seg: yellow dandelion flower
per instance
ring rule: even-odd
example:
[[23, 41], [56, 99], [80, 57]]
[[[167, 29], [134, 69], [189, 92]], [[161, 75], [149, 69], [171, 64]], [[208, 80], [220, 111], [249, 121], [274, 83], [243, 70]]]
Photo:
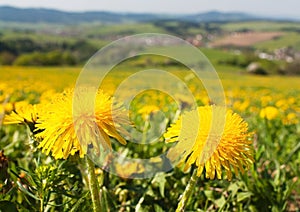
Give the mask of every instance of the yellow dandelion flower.
[[250, 103], [250, 101], [248, 100], [244, 100], [246, 101], [241, 102], [243, 101], [238, 101], [234, 102], [233, 107], [235, 109], [239, 111], [244, 111], [249, 107]]
[[289, 105], [291, 105], [295, 103], [296, 101], [297, 100], [293, 97], [289, 97], [287, 101]]
[[272, 120], [276, 118], [279, 114], [279, 110], [275, 107], [271, 106], [268, 106], [266, 107], [262, 109], [261, 109], [260, 113], [260, 117], [262, 118], [266, 118], [268, 120]]
[[143, 119], [147, 119], [151, 113], [152, 114], [153, 114], [160, 110], [160, 108], [155, 105], [148, 105], [144, 106], [140, 109], [139, 109], [137, 113], [142, 115]]
[[4, 105], [4, 109], [6, 113], [11, 113], [14, 109], [14, 104], [10, 102], [9, 102], [5, 104]]
[[[112, 98], [101, 90], [97, 91], [94, 108], [88, 103], [89, 98], [93, 98], [95, 94], [94, 90], [87, 88], [82, 88], [80, 91], [75, 93], [74, 90], [69, 89], [62, 93], [57, 95], [52, 102], [48, 104], [45, 108], [48, 111], [40, 115], [37, 125], [37, 129], [43, 131], [37, 134], [37, 136], [42, 139], [38, 147], [47, 154], [51, 152], [55, 159], [66, 159], [69, 155], [73, 155], [78, 152], [80, 157], [82, 157], [87, 153], [88, 147], [92, 147], [95, 152], [99, 154], [100, 152], [100, 144], [105, 150], [111, 148], [110, 136], [116, 139], [122, 144], [126, 144], [125, 140], [118, 132], [126, 134], [126, 131], [119, 125], [127, 123], [124, 112], [119, 106], [112, 108], [113, 103]], [[74, 100], [79, 105], [73, 107]]]
[[268, 105], [269, 103], [273, 101], [273, 100], [272, 96], [266, 95], [268, 96], [263, 96], [260, 98], [261, 102], [261, 104], [263, 107]]
[[42, 103], [46, 103], [50, 101], [51, 101], [51, 100], [57, 93], [55, 90], [51, 89], [50, 89], [46, 91], [41, 94], [40, 98], [40, 102]]
[[22, 102], [21, 104], [16, 106], [14, 110], [9, 114], [4, 117], [3, 123], [4, 125], [13, 124], [27, 124], [30, 128], [32, 132], [34, 130], [34, 126], [36, 123], [38, 118], [38, 114], [40, 109], [40, 105], [33, 105], [28, 103]]
[[[177, 122], [170, 126], [164, 136], [167, 142], [178, 142], [176, 146], [177, 152], [170, 151], [168, 156], [172, 161], [174, 156], [175, 157], [179, 155], [181, 156], [179, 165], [184, 165], [184, 171], [188, 170], [194, 163], [197, 168], [197, 175], [200, 176], [205, 168], [206, 174], [206, 178], [214, 179], [216, 174], [218, 179], [222, 179], [222, 166], [226, 171], [228, 181], [232, 179], [231, 167], [233, 167], [236, 174], [238, 174], [238, 169], [242, 172], [253, 163], [251, 135], [248, 131], [248, 126], [238, 114], [234, 113], [230, 110], [225, 111], [225, 107], [211, 106], [202, 106], [197, 109], [199, 119], [195, 115], [195, 111], [184, 113]], [[182, 124], [183, 119], [189, 120], [187, 124]], [[215, 125], [214, 129], [210, 126], [213, 124]]]
[[195, 94], [198, 96], [195, 98], [201, 101], [203, 105], [207, 105], [211, 104], [211, 100], [210, 99], [206, 94], [200, 94], [202, 95], [199, 94]]
[[140, 174], [144, 172], [145, 170], [144, 166], [140, 163], [135, 162], [133, 163], [126, 163], [121, 165], [117, 163], [115, 169], [116, 167], [116, 171], [117, 175], [123, 178], [128, 178], [136, 174]]
[[296, 113], [288, 113], [286, 117], [283, 118], [283, 122], [285, 125], [298, 124], [299, 122], [299, 118], [298, 118]]
[[275, 105], [276, 107], [282, 109], [283, 110], [287, 110], [288, 109], [290, 105], [287, 100], [283, 99], [279, 100], [275, 103]]

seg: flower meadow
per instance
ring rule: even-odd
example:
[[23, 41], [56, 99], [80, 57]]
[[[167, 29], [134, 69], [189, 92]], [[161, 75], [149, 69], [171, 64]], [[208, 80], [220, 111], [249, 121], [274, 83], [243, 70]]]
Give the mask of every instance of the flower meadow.
[[[203, 211], [300, 211], [300, 95], [300, 78], [268, 76], [262, 77], [226, 72], [219, 73], [224, 88], [226, 100], [226, 108], [214, 104], [199, 81], [185, 71], [174, 71], [187, 85], [197, 101], [197, 108], [193, 110], [188, 109], [191, 104], [184, 96], [178, 94], [179, 103], [165, 93], [157, 90], [149, 90], [139, 93], [130, 103], [130, 107], [126, 108], [112, 96], [123, 76], [112, 74], [101, 88], [80, 87], [76, 93], [74, 87], [81, 68], [70, 68], [0, 67], [0, 211]], [[132, 162], [122, 162], [122, 157], [113, 159], [110, 153], [111, 149], [122, 156], [137, 159]], [[222, 126], [221, 133], [211, 130], [212, 126]], [[101, 167], [91, 156], [103, 158]], [[147, 178], [142, 174], [154, 170], [154, 176]], [[138, 159], [149, 159], [149, 164], [141, 163]], [[90, 98], [94, 98], [94, 105], [87, 104]], [[164, 155], [162, 155], [176, 144], [176, 148]], [[130, 74], [130, 69], [122, 72], [126, 76]], [[174, 168], [171, 161], [179, 161]], [[73, 101], [78, 103], [74, 108]]]

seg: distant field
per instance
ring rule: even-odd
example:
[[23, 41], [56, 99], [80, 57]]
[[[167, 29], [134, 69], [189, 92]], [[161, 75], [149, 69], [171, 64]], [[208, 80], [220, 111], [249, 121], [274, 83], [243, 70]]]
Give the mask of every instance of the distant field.
[[[23, 82], [27, 82], [26, 88], [40, 91], [49, 88], [60, 91], [66, 87], [70, 87], [75, 85], [78, 76], [82, 68], [78, 67], [66, 68], [68, 67], [14, 67], [6, 66], [4, 67], [0, 67], [1, 83], [5, 82], [7, 84], [11, 87], [24, 87], [24, 84], [15, 84], [16, 80]], [[283, 91], [288, 91], [291, 89], [300, 90], [300, 77], [269, 76], [268, 77], [243, 74], [237, 71], [231, 71], [232, 69], [228, 66], [215, 66], [216, 70], [222, 81], [224, 88], [233, 89], [238, 89], [242, 87], [249, 87], [247, 88], [256, 87], [261, 88], [261, 87], [280, 90]], [[126, 68], [122, 67], [117, 71], [124, 71], [124, 75], [120, 75], [120, 72], [116, 75], [112, 74], [112, 78], [118, 79], [130, 75], [132, 69], [130, 67]], [[180, 69], [172, 68], [171, 72], [178, 74], [184, 77], [191, 73], [188, 71], [184, 71], [180, 72]], [[143, 71], [143, 68], [138, 69]], [[133, 71], [136, 72], [138, 68]]]
[[284, 34], [281, 32], [247, 32], [243, 33], [234, 33], [230, 35], [223, 38], [217, 40], [212, 43], [211, 44], [212, 47], [225, 46], [238, 46], [243, 47], [252, 46], [255, 44], [265, 41], [273, 40], [281, 37]]
[[278, 37], [277, 39], [273, 39], [262, 42], [255, 44], [255, 47], [259, 49], [272, 50], [273, 50], [284, 47], [291, 47], [296, 50], [299, 51], [300, 51], [300, 38], [299, 33], [295, 33], [291, 32], [293, 33], [287, 33], [282, 36]]
[[263, 31], [281, 31], [296, 30], [300, 30], [300, 24], [297, 22], [279, 22], [261, 21], [255, 21], [251, 22], [244, 22], [228, 23], [221, 25], [222, 29], [229, 31], [236, 31], [243, 30], [248, 29], [246, 30]]

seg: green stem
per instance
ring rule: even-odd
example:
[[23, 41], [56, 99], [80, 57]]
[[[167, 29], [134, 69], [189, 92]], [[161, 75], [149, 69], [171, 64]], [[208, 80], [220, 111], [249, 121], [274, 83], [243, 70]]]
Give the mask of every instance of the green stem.
[[197, 182], [198, 178], [197, 173], [197, 169], [194, 169], [193, 173], [185, 190], [181, 197], [179, 202], [177, 206], [176, 212], [183, 212], [187, 204], [189, 199], [193, 192], [193, 190]]
[[40, 201], [41, 202], [40, 205], [40, 211], [43, 212], [44, 212], [44, 197], [42, 197]]
[[[145, 121], [143, 129], [142, 139], [141, 144], [146, 144], [147, 138], [148, 129], [150, 122], [149, 124], [149, 119], [148, 117]], [[149, 149], [148, 147], [147, 149]]]
[[88, 181], [89, 187], [91, 194], [92, 199], [93, 209], [94, 212], [98, 212], [101, 211], [101, 199], [100, 199], [98, 183], [95, 173], [95, 168], [94, 163], [90, 160], [88, 156], [86, 156], [86, 161], [88, 168]]

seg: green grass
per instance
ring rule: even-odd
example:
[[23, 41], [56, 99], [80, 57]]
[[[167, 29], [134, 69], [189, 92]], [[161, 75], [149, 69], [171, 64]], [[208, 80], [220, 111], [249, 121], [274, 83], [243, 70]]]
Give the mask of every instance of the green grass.
[[221, 50], [222, 49], [205, 48], [200, 48], [200, 51], [214, 64], [216, 64], [218, 61], [223, 60], [231, 59], [233, 57], [240, 57], [240, 55], [235, 54], [231, 51]]

